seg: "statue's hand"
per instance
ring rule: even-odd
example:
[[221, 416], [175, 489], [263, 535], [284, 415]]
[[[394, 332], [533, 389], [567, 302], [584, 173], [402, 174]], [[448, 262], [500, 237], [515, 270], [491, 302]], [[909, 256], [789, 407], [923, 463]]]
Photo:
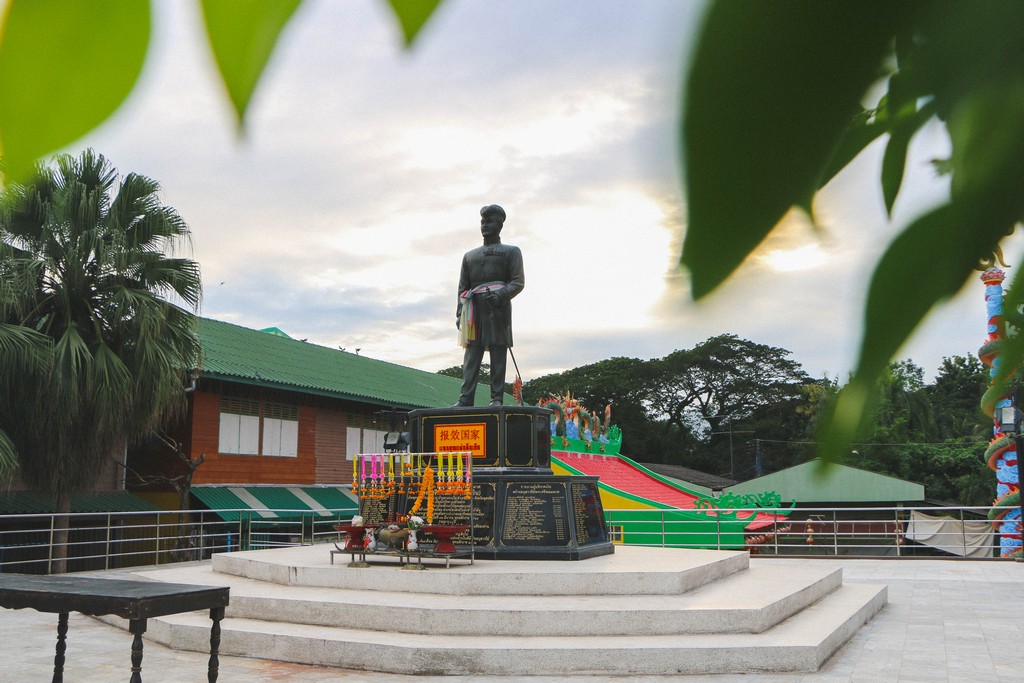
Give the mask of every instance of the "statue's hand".
[[458, 317], [456, 317], [456, 321], [455, 322], [457, 330], [460, 330], [460, 318]]
[[485, 299], [490, 307], [495, 308], [499, 308], [502, 304], [502, 298], [495, 292], [492, 291], [485, 294]]

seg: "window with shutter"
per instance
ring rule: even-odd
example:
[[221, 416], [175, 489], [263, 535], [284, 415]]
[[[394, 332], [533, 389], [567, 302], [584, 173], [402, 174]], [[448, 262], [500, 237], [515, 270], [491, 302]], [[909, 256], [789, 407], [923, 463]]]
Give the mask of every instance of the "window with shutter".
[[255, 455], [259, 453], [260, 411], [259, 402], [250, 400], [222, 396], [220, 403], [219, 443], [218, 450], [221, 453]]
[[263, 424], [263, 455], [297, 457], [298, 433], [298, 407], [284, 404], [266, 403], [264, 407]]

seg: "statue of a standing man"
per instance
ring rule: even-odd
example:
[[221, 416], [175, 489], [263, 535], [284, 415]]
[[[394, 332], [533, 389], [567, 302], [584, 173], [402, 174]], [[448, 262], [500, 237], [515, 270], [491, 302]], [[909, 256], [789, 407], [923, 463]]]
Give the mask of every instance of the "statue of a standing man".
[[522, 254], [518, 247], [501, 243], [500, 235], [506, 216], [505, 211], [499, 205], [487, 205], [480, 210], [483, 245], [466, 253], [462, 261], [458, 293], [457, 322], [460, 344], [465, 348], [461, 394], [457, 406], [473, 406], [483, 351], [490, 350], [491, 406], [502, 405], [506, 372], [507, 349], [513, 345], [510, 300], [524, 288], [524, 274]]

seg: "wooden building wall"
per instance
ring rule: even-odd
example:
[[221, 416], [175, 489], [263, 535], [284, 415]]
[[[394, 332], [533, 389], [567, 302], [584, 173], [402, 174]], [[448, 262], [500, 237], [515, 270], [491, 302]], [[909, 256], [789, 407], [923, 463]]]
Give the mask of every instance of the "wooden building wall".
[[220, 394], [198, 390], [193, 393], [193, 402], [190, 451], [193, 458], [198, 458], [200, 454], [205, 454], [205, 462], [195, 472], [192, 484], [316, 484], [316, 448], [315, 443], [317, 411], [314, 407], [299, 404], [298, 453], [297, 457], [253, 455], [221, 454], [218, 449], [220, 418]]
[[336, 410], [321, 408], [316, 413], [315, 453], [316, 457], [316, 483], [325, 484], [348, 484], [352, 482], [351, 462], [346, 460], [346, 436], [347, 422], [345, 414]]
[[[193, 461], [205, 454], [205, 460], [194, 472], [192, 484], [313, 484], [344, 485], [352, 482], [352, 463], [346, 459], [350, 428], [383, 430], [387, 428], [374, 417], [380, 408], [370, 404], [221, 381], [201, 380], [198, 388], [190, 393], [188, 410], [178, 423], [169, 427], [167, 432]], [[219, 453], [221, 396], [295, 406], [298, 410], [297, 457]], [[185, 467], [179, 458], [158, 440], [151, 443], [133, 446], [129, 453], [130, 473], [128, 485], [131, 490], [163, 491], [171, 489], [165, 478], [158, 484], [158, 478], [179, 476], [185, 474]]]

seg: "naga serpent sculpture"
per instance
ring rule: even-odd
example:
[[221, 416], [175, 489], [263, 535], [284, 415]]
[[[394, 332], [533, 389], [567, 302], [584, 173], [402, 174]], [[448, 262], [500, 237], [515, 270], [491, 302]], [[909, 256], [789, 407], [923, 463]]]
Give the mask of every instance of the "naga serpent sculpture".
[[1018, 456], [1015, 439], [1001, 431], [999, 421], [994, 417], [996, 409], [1013, 405], [1014, 400], [1005, 387], [1001, 389], [994, 383], [1000, 367], [1000, 352], [1006, 336], [1011, 332], [1004, 318], [1003, 304], [1004, 297], [1002, 284], [1005, 274], [1002, 270], [990, 267], [980, 276], [986, 287], [985, 296], [988, 318], [988, 337], [978, 352], [979, 359], [989, 367], [993, 383], [982, 397], [981, 406], [984, 412], [994, 420], [994, 436], [986, 450], [985, 456], [989, 468], [995, 472], [997, 478], [996, 497], [988, 516], [1000, 536], [1000, 557], [1020, 557], [1022, 553], [1020, 490], [1018, 467]]
[[584, 440], [590, 446], [594, 440], [601, 442], [600, 450], [604, 453], [604, 444], [609, 436], [616, 427], [610, 426], [611, 414], [611, 405], [606, 405], [603, 422], [599, 413], [588, 411], [567, 391], [565, 395], [552, 395], [539, 399], [538, 406], [553, 410], [555, 421], [552, 427], [552, 435], [558, 437]]

